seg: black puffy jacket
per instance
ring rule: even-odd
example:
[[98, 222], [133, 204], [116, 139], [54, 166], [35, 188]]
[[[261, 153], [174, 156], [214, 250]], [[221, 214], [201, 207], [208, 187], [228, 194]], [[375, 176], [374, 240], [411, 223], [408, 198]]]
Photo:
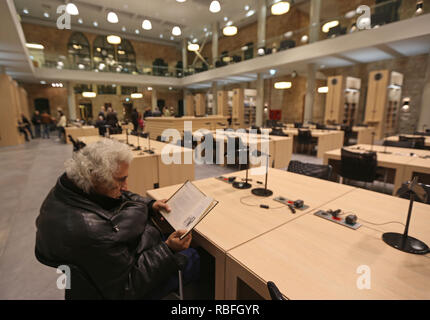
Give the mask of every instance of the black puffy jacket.
[[162, 239], [160, 231], [155, 227], [150, 218], [152, 211], [147, 209], [150, 199], [128, 192], [123, 192], [119, 207], [109, 210], [90, 200], [89, 196], [72, 184], [74, 188], [70, 187], [65, 173], [57, 182], [43, 203], [36, 221], [37, 230], [36, 239], [36, 251], [49, 261], [55, 261], [79, 266], [94, 282], [106, 299], [129, 299], [150, 298], [152, 292], [184, 265], [184, 256], [180, 254], [174, 254]]

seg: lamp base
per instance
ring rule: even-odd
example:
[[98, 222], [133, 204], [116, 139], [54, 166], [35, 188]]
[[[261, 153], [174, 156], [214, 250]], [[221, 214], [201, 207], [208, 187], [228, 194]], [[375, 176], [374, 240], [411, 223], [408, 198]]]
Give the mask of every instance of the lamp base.
[[252, 185], [246, 182], [237, 182], [237, 181], [233, 183], [233, 187], [239, 189], [248, 189], [252, 187]]
[[135, 151], [140, 151], [141, 149], [141, 147], [139, 146], [134, 149], [132, 150]]
[[414, 254], [425, 254], [429, 252], [429, 247], [423, 242], [419, 240], [409, 236], [405, 238], [403, 234], [397, 233], [393, 233], [384, 233], [382, 237], [383, 241], [387, 244], [401, 251]]
[[251, 190], [252, 194], [257, 195], [255, 196], [267, 197], [272, 195], [274, 193], [271, 190], [263, 188], [256, 188]]
[[152, 150], [146, 149], [148, 150], [145, 150], [143, 151], [150, 154], [154, 154], [154, 151]]

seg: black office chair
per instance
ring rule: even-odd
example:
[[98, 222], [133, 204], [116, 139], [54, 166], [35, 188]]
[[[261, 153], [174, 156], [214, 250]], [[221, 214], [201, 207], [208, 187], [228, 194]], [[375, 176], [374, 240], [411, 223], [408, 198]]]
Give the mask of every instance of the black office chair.
[[70, 135], [68, 135], [69, 140], [72, 142], [73, 146], [73, 152], [76, 152], [85, 147], [86, 145], [85, 143], [79, 140], [74, 140], [72, 136]]
[[384, 140], [383, 145], [384, 146], [396, 147], [403, 148], [413, 148], [413, 142], [411, 141], [396, 141]]
[[[313, 153], [313, 146], [315, 143], [311, 133], [311, 130], [305, 129], [299, 129], [297, 139], [298, 145], [300, 148], [300, 152], [303, 153], [303, 148], [306, 147], [307, 151], [306, 153]], [[311, 147], [311, 150], [309, 150], [309, 147]]]
[[331, 175], [333, 169], [331, 165], [321, 165], [301, 162], [296, 160], [291, 160], [288, 167], [287, 171], [290, 172], [308, 176], [312, 177], [326, 180], [330, 180]]
[[[418, 183], [420, 186], [424, 188], [424, 189], [427, 193], [427, 200], [426, 204], [430, 204], [430, 185], [425, 184], [421, 183]], [[409, 199], [409, 195], [408, 194], [404, 194], [400, 196], [400, 198]], [[417, 197], [415, 197], [414, 200], [419, 202], [423, 202]], [[404, 183], [403, 182], [402, 187], [405, 186], [411, 182], [408, 181], [407, 183]]]
[[376, 171], [377, 169], [377, 153], [372, 151], [366, 152], [354, 152], [341, 148], [341, 163], [340, 174], [344, 179], [348, 179], [365, 182], [365, 183], [370, 182], [372, 183], [377, 177]]
[[430, 131], [426, 132], [420, 132], [416, 131], [415, 133], [414, 131], [414, 135], [426, 136], [430, 136]]
[[267, 282], [267, 287], [272, 300], [285, 300], [282, 295], [277, 286], [276, 286], [274, 282], [270, 281]]
[[105, 299], [101, 291], [94, 282], [83, 269], [73, 264], [65, 262], [51, 261], [47, 259], [35, 248], [35, 255], [37, 260], [41, 263], [47, 266], [58, 269], [59, 266], [64, 265], [69, 267], [71, 272], [70, 277], [71, 278], [66, 281], [70, 281], [70, 289], [65, 289], [65, 300], [100, 300]]
[[425, 145], [425, 137], [409, 137], [400, 135], [399, 138], [399, 142], [405, 141], [409, 141], [412, 142], [413, 148], [420, 149], [424, 149]]
[[283, 132], [282, 128], [278, 128], [274, 127], [269, 134], [269, 135], [276, 136], [289, 136]]
[[324, 130], [326, 129], [326, 125], [324, 124], [318, 124], [317, 122], [316, 127], [317, 128], [315, 129]]
[[349, 146], [354, 144], [356, 143], [352, 143], [351, 140], [353, 137], [353, 132], [351, 126], [345, 125], [341, 125], [341, 130], [345, 131], [344, 132], [344, 146]]
[[303, 123], [295, 122], [294, 124], [294, 128], [302, 128], [303, 127]]

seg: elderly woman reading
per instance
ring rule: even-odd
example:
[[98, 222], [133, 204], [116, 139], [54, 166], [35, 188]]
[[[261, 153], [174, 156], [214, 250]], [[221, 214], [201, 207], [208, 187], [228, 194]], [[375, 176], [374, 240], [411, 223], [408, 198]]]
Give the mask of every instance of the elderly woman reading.
[[[96, 143], [91, 144], [73, 155], [73, 159], [66, 161], [66, 171], [59, 179], [43, 203], [37, 220], [36, 251], [38, 258], [43, 257], [43, 261], [55, 261], [76, 266], [86, 274], [97, 288], [100, 296], [93, 298], [118, 299], [160, 299], [178, 287], [178, 269], [184, 270], [184, 282], [190, 281], [197, 277], [199, 272], [199, 260], [197, 252], [189, 247], [191, 240], [191, 234], [180, 240], [183, 231], [175, 231], [164, 241], [161, 233], [151, 218], [160, 209], [171, 210], [164, 201], [151, 201], [127, 190], [127, 179], [129, 166], [133, 156], [128, 146], [114, 140], [104, 139]], [[70, 291], [79, 286], [72, 278]]]

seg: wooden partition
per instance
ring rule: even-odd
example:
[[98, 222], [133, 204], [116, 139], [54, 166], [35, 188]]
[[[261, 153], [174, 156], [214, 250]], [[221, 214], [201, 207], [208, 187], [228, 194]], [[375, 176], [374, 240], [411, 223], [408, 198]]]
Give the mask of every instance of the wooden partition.
[[229, 116], [228, 103], [228, 91], [218, 91], [217, 96], [217, 111], [218, 115], [223, 116]]
[[195, 95], [195, 115], [198, 116], [202, 116], [206, 114], [206, 99], [205, 94], [199, 93]]
[[194, 96], [191, 94], [187, 94], [185, 98], [185, 106], [186, 108], [184, 114], [186, 116], [194, 116], [194, 108], [195, 110], [194, 101]]
[[400, 105], [399, 107], [401, 96], [401, 87], [403, 83], [403, 75], [397, 72], [391, 72], [388, 70], [378, 70], [369, 73], [369, 81], [366, 104], [365, 119], [366, 123], [375, 127], [375, 138], [380, 139], [397, 133]]
[[1, 105], [0, 110], [0, 146], [10, 146], [24, 143], [24, 136], [19, 134], [17, 124], [20, 114], [20, 103], [17, 83], [14, 84], [11, 78], [5, 74], [0, 74], [0, 101]]
[[244, 89], [240, 88], [238, 88], [233, 90], [232, 111], [232, 127], [236, 129], [244, 126]]

